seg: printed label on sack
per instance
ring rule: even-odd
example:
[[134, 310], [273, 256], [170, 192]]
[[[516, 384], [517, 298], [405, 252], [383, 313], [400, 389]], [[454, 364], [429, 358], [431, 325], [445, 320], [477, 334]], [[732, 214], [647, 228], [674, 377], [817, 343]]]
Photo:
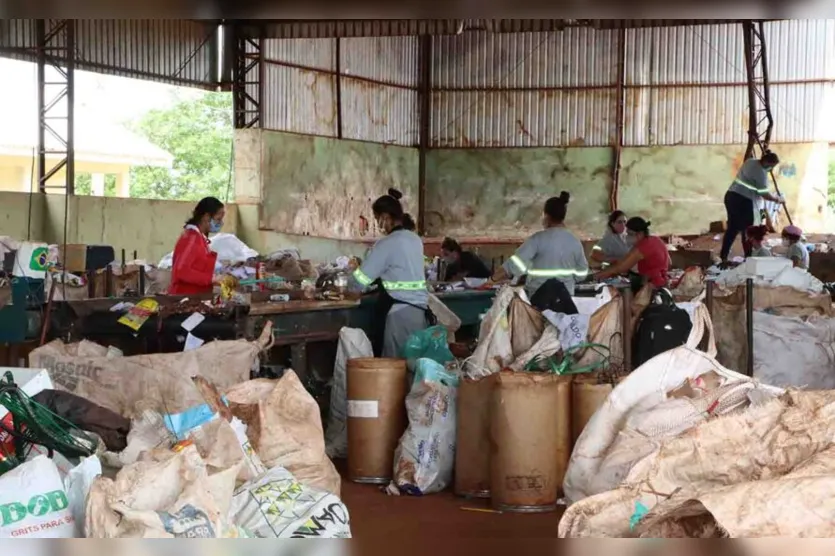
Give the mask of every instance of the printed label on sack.
[[375, 419], [379, 417], [378, 405], [378, 401], [363, 401], [349, 400], [347, 410], [349, 418], [371, 418]]
[[207, 514], [191, 505], [185, 505], [180, 511], [175, 513], [163, 512], [157, 512], [165, 530], [176, 538], [215, 538], [214, 528]]

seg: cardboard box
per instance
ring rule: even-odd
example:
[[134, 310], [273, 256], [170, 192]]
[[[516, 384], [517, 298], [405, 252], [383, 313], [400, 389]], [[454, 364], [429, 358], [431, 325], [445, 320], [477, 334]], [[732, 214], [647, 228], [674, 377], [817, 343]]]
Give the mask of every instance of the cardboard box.
[[724, 233], [727, 229], [727, 221], [716, 221], [710, 223], [709, 232], [715, 234], [719, 234]]
[[65, 256], [63, 244], [58, 246], [59, 255], [59, 259], [64, 268], [71, 273], [78, 273], [83, 274], [86, 270], [87, 244], [67, 244], [67, 251]]

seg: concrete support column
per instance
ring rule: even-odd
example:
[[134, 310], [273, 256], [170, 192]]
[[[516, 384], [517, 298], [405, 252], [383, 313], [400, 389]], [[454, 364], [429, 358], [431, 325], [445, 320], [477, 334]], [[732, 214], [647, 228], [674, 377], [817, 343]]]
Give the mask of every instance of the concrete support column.
[[102, 173], [92, 173], [91, 178], [91, 195], [96, 196], [103, 197], [105, 194], [105, 175]]
[[130, 198], [130, 171], [126, 171], [121, 173], [116, 176], [116, 196], [123, 198]]

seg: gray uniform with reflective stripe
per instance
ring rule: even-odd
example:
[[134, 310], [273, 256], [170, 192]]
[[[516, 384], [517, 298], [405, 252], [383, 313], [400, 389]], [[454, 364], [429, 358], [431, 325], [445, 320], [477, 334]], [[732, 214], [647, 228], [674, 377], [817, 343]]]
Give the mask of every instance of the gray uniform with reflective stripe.
[[530, 297], [549, 279], [555, 278], [563, 282], [570, 294], [574, 294], [576, 280], [585, 278], [588, 273], [588, 264], [581, 241], [565, 228], [554, 227], [538, 232], [529, 238], [509, 260], [505, 262], [504, 269], [512, 276], [527, 275], [526, 291]]
[[754, 201], [758, 200], [769, 192], [769, 183], [768, 174], [758, 159], [752, 158], [744, 162], [729, 190]]
[[[395, 300], [426, 308], [428, 301], [428, 293], [425, 281], [424, 266], [423, 243], [419, 236], [413, 232], [405, 230], [398, 230], [379, 240], [371, 250], [358, 271], [354, 273], [353, 278], [359, 288], [364, 289], [371, 285], [377, 278], [381, 279], [386, 290]], [[399, 310], [403, 306], [395, 306], [392, 310]]]
[[611, 229], [607, 227], [603, 237], [594, 247], [594, 250], [598, 250], [602, 251], [607, 259], [621, 260], [630, 252], [631, 248], [627, 243], [625, 235], [615, 234]]

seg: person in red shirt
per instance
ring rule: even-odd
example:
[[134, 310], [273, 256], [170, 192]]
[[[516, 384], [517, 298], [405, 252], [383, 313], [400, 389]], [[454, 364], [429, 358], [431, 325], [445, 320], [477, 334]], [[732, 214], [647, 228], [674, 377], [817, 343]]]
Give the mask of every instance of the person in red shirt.
[[595, 278], [604, 279], [627, 273], [632, 268], [637, 265], [637, 271], [641, 278], [642, 284], [651, 283], [655, 288], [666, 287], [668, 280], [668, 274], [671, 262], [666, 244], [659, 238], [650, 234], [651, 223], [638, 216], [628, 219], [626, 226], [627, 234], [627, 241], [633, 245], [626, 257], [617, 262], [607, 269], [595, 274]]
[[225, 210], [223, 203], [213, 197], [208, 197], [201, 200], [196, 206], [191, 217], [187, 222], [174, 250], [171, 281], [168, 291], [169, 295], [189, 295], [211, 293], [213, 285], [219, 283], [221, 278], [214, 273], [218, 254], [210, 250], [208, 237], [209, 233], [218, 233], [222, 226]]

